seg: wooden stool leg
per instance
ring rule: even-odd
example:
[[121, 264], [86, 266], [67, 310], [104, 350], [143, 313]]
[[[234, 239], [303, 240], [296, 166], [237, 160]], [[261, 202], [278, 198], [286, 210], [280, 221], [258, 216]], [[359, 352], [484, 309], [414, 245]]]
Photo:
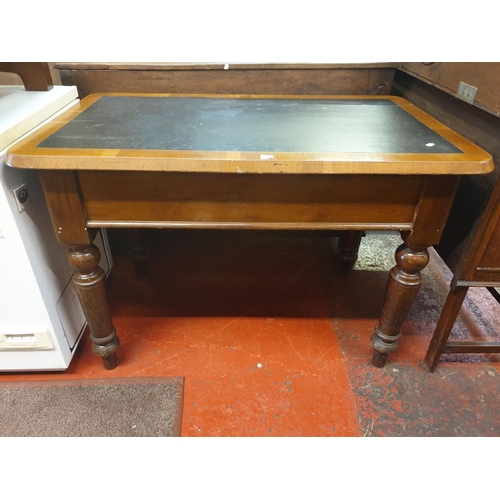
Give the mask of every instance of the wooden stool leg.
[[371, 339], [374, 350], [372, 361], [372, 365], [380, 368], [385, 366], [389, 354], [397, 350], [401, 334], [400, 330], [410, 310], [420, 286], [422, 279], [420, 271], [425, 268], [429, 260], [429, 254], [426, 247], [416, 248], [407, 244], [403, 244], [396, 251], [396, 260], [397, 264], [390, 272], [386, 291], [385, 300], [380, 320]]
[[341, 234], [339, 245], [339, 252], [340, 260], [339, 275], [347, 275], [353, 268], [358, 256], [358, 252], [362, 236], [363, 236], [363, 231], [346, 231]]
[[137, 276], [145, 276], [147, 273], [147, 261], [148, 249], [145, 244], [144, 231], [141, 229], [129, 229], [127, 232], [129, 253], [134, 261]]
[[425, 358], [424, 365], [428, 372], [433, 373], [446, 346], [447, 341], [451, 332], [466, 295], [469, 287], [458, 287], [455, 289], [450, 290], [432, 338]]
[[72, 279], [90, 329], [93, 353], [102, 357], [104, 367], [109, 370], [114, 369], [117, 365], [117, 359], [116, 352], [119, 346], [119, 341], [112, 323], [111, 316], [106, 296], [105, 285], [105, 272], [98, 266], [100, 259], [100, 253], [96, 245], [70, 245], [68, 259], [74, 271]]

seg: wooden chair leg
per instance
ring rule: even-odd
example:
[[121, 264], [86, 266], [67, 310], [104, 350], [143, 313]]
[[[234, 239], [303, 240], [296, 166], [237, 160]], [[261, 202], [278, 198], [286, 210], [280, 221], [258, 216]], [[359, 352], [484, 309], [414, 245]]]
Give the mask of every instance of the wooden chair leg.
[[448, 339], [453, 327], [466, 295], [469, 287], [458, 287], [455, 289], [450, 290], [432, 338], [425, 358], [424, 365], [428, 372], [434, 372], [441, 356], [444, 351]]
[[364, 231], [344, 231], [340, 237], [339, 246], [339, 254], [340, 258], [339, 275], [346, 275], [351, 271], [355, 264], [357, 259], [361, 239], [364, 234]]

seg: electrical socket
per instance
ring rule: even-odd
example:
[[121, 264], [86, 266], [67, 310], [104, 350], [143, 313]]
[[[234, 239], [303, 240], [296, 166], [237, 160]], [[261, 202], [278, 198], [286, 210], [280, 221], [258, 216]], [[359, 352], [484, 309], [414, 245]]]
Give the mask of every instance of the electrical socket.
[[30, 199], [28, 189], [26, 183], [24, 183], [19, 186], [13, 190], [15, 200], [18, 210], [20, 213], [24, 211], [27, 205], [29, 205], [31, 200]]
[[467, 84], [463, 82], [460, 82], [456, 96], [458, 98], [468, 103], [473, 104], [477, 90], [477, 88]]

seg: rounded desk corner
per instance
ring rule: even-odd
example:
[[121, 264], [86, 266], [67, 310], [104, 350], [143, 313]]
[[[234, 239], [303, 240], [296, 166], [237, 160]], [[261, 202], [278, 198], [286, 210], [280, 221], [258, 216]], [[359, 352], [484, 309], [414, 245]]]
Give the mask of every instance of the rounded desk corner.
[[389, 95], [388, 98], [397, 104], [409, 104], [409, 102], [408, 100], [404, 98], [399, 96]]
[[486, 157], [483, 156], [479, 162], [478, 163], [481, 169], [478, 173], [481, 174], [489, 174], [495, 171], [495, 164], [491, 155], [490, 155]]
[[15, 159], [16, 157], [15, 153], [12, 153], [10, 149], [8, 150], [7, 150], [4, 161], [5, 165], [9, 167], [14, 168], [16, 167], [16, 163]]
[[490, 173], [494, 171], [495, 171], [495, 165], [492, 156], [490, 156], [485, 162], [485, 173]]
[[28, 158], [26, 156], [17, 154], [16, 146], [11, 149], [7, 150], [4, 161], [5, 165], [11, 168], [25, 169], [29, 169], [34, 168], [30, 163]]

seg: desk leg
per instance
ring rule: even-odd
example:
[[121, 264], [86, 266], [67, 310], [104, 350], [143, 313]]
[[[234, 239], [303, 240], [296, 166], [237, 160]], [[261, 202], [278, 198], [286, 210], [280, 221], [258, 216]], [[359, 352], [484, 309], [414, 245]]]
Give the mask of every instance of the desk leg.
[[145, 244], [144, 231], [143, 229], [128, 229], [127, 232], [128, 245], [129, 253], [135, 263], [136, 275], [139, 276], [143, 276], [147, 275], [147, 256], [149, 252]]
[[105, 272], [98, 266], [100, 259], [100, 253], [96, 245], [70, 245], [68, 259], [74, 271], [72, 280], [74, 284], [90, 329], [93, 353], [102, 357], [104, 367], [109, 370], [114, 369], [117, 365], [117, 359], [116, 352], [119, 346], [119, 341], [112, 323], [111, 316], [106, 296], [105, 285]]
[[339, 245], [339, 254], [340, 260], [339, 275], [347, 275], [353, 268], [357, 260], [360, 243], [363, 235], [363, 231], [346, 231], [341, 234]]
[[415, 247], [405, 243], [396, 250], [396, 259], [397, 265], [391, 270], [386, 290], [385, 302], [380, 320], [371, 339], [374, 350], [372, 361], [372, 365], [380, 368], [385, 366], [389, 354], [397, 350], [401, 334], [400, 330], [414, 301], [422, 280], [420, 271], [425, 268], [429, 260], [429, 254], [426, 247]]

